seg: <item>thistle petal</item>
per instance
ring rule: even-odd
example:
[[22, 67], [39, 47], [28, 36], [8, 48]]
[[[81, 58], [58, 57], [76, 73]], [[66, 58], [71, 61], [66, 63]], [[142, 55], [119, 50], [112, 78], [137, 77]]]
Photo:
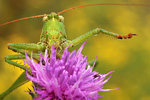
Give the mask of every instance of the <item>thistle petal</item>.
[[[25, 54], [27, 62], [27, 63], [30, 67], [30, 69], [32, 73], [32, 75], [31, 75], [26, 72], [26, 75], [29, 80], [34, 81], [32, 82], [37, 84], [34, 87], [35, 91], [38, 95], [38, 97], [35, 97], [34, 100], [41, 100], [39, 99], [46, 100], [51, 100], [49, 99], [58, 100], [94, 100], [102, 97], [103, 96], [99, 96], [98, 92], [101, 91], [105, 91], [116, 90], [114, 89], [103, 89], [103, 85], [109, 80], [112, 75], [111, 73], [115, 71], [108, 72], [107, 74], [100, 74], [96, 71], [92, 71], [94, 66], [95, 65], [92, 66], [88, 65], [87, 60], [87, 56], [83, 57], [82, 53], [81, 53], [84, 46], [86, 42], [78, 49], [77, 54], [75, 49], [71, 54], [68, 50], [69, 46], [65, 48], [64, 52], [61, 58], [59, 59], [56, 58], [56, 52], [55, 54], [54, 44], [51, 48], [51, 54], [50, 59], [47, 54], [47, 50], [46, 49], [44, 58], [41, 54], [41, 59], [40, 63], [35, 63], [31, 55], [31, 60], [28, 56], [27, 53]], [[109, 78], [105, 79], [109, 74]], [[42, 62], [44, 59], [44, 65], [43, 62]]]

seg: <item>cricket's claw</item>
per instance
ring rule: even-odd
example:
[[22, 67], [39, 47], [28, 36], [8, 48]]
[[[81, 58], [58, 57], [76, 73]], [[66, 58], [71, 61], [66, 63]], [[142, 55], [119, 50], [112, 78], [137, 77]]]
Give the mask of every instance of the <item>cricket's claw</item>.
[[128, 37], [128, 39], [132, 38], [133, 34], [135, 36], [138, 34], [134, 34], [130, 33], [127, 35], [123, 35], [125, 36], [119, 35], [115, 36], [119, 39], [127, 39]]

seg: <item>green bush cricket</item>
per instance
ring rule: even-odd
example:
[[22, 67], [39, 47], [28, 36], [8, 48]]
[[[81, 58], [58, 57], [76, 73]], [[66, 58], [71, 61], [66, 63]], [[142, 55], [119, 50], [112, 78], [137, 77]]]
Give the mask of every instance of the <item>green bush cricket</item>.
[[[90, 4], [92, 5], [88, 5], [80, 6], [68, 9], [61, 12], [57, 13], [52, 12], [51, 14], [47, 15], [43, 15], [35, 16], [24, 18], [6, 23], [0, 25], [0, 26], [17, 21], [26, 19], [30, 18], [43, 17], [43, 21], [44, 23], [41, 36], [40, 37], [40, 42], [36, 43], [38, 44], [30, 43], [12, 43], [8, 44], [8, 47], [9, 49], [15, 51], [13, 52], [17, 52], [21, 53], [17, 55], [12, 55], [6, 56], [5, 61], [9, 63], [22, 69], [26, 70], [26, 67], [17, 63], [18, 62], [11, 61], [17, 59], [25, 58], [24, 53], [25, 53], [24, 50], [35, 51], [33, 54], [33, 58], [37, 61], [39, 61], [40, 56], [39, 53], [44, 53], [46, 48], [47, 49], [49, 50], [54, 43], [56, 50], [57, 48], [57, 57], [59, 58], [65, 47], [71, 44], [70, 48], [71, 47], [72, 47], [92, 36], [100, 33], [108, 35], [110, 35], [119, 39], [125, 39], [130, 38], [134, 35], [137, 35], [135, 34], [129, 33], [128, 35], [122, 36], [115, 33], [110, 32], [100, 28], [97, 28], [89, 32], [88, 32], [81, 36], [76, 38], [73, 40], [67, 40], [67, 37], [64, 26], [64, 20], [63, 16], [59, 15], [62, 13], [69, 10], [82, 7], [98, 5], [117, 5], [136, 6], [148, 6], [149, 8], [149, 5], [145, 5], [127, 4]], [[27, 82], [29, 81], [25, 78], [25, 74], [23, 73], [13, 85], [7, 91], [0, 95], [0, 99], [4, 97], [13, 90], [18, 87]], [[31, 54], [32, 53], [28, 53], [29, 57]]]

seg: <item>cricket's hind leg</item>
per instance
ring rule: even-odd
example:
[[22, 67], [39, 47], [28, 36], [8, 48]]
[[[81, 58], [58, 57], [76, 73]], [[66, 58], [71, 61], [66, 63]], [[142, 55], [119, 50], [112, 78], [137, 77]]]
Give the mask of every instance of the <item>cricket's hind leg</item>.
[[[90, 37], [94, 36], [101, 33], [103, 34], [112, 36], [118, 39], [127, 39], [128, 37], [128, 39], [132, 38], [132, 36], [138, 35], [136, 34], [128, 33], [130, 34], [126, 35], [123, 36], [116, 33], [110, 32], [100, 28], [97, 28], [95, 29], [80, 36], [76, 38], [70, 42], [68, 42], [73, 44], [69, 47], [72, 47], [83, 41], [85, 41]], [[66, 43], [65, 46], [65, 47], [70, 44]]]

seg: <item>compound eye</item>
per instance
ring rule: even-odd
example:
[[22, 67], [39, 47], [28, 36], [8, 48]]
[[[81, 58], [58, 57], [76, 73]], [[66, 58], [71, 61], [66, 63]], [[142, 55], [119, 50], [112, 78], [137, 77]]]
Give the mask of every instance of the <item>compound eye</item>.
[[59, 16], [59, 21], [62, 22], [64, 21], [64, 17], [60, 15]]
[[48, 20], [48, 16], [44, 16], [43, 19], [44, 22], [47, 22]]

